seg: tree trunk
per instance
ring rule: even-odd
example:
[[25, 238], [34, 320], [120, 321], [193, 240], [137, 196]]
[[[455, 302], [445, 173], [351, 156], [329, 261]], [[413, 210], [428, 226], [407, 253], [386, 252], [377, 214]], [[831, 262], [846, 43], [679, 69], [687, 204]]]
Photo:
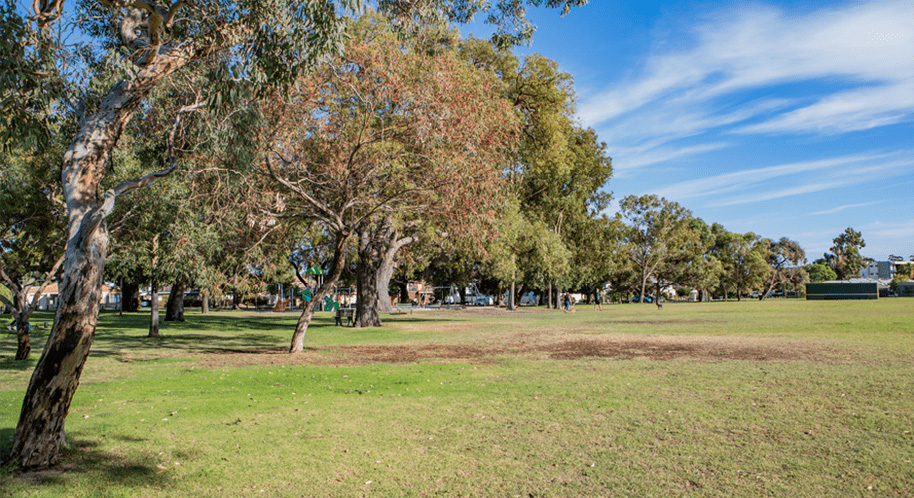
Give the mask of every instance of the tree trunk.
[[406, 303], [410, 302], [407, 282], [398, 282], [399, 295], [399, 299], [401, 303]]
[[389, 292], [390, 283], [395, 269], [395, 261], [394, 256], [391, 252], [390, 257], [384, 256], [378, 269], [376, 285], [377, 289], [377, 305], [379, 313], [389, 313], [394, 311]]
[[510, 287], [510, 292], [508, 304], [507, 308], [510, 312], [516, 310], [516, 255], [512, 253], [512, 279]]
[[161, 336], [159, 329], [159, 307], [158, 284], [154, 277], [151, 287], [150, 309], [151, 307], [150, 319], [149, 332], [147, 337], [154, 338], [160, 338]]
[[637, 302], [642, 303], [644, 302], [644, 296], [646, 295], [647, 283], [647, 274], [645, 274], [642, 270], [641, 275], [641, 296], [639, 301]]
[[139, 295], [139, 286], [136, 282], [124, 281], [122, 288], [122, 310], [126, 312], [137, 312], [139, 309], [140, 300]]
[[379, 239], [383, 236], [379, 233], [384, 229], [379, 228], [376, 234], [369, 223], [365, 222], [359, 229], [358, 240], [358, 261], [356, 266], [357, 294], [355, 327], [380, 327], [382, 324], [378, 310], [379, 306], [378, 281], [381, 264], [381, 245], [385, 242]]
[[71, 209], [70, 224], [71, 228], [61, 286], [60, 303], [48, 341], [32, 375], [24, 400], [9, 461], [18, 463], [21, 468], [43, 468], [56, 464], [60, 457], [60, 450], [66, 443], [64, 427], [66, 417], [94, 336], [100, 302], [103, 264], [108, 242], [107, 229], [103, 223], [88, 234], [80, 230], [82, 216], [79, 209]]
[[28, 359], [31, 350], [28, 320], [24, 324], [17, 321], [17, 351], [15, 356], [15, 360], [23, 360]]
[[237, 288], [234, 288], [232, 295], [232, 305], [231, 310], [236, 311], [241, 309], [241, 305], [243, 298], [239, 293]]
[[[34, 288], [35, 279], [29, 279], [23, 282], [23, 276], [17, 272], [7, 272], [0, 264], [0, 283], [3, 283], [12, 294], [12, 301], [0, 295], [0, 304], [7, 306], [12, 316], [17, 335], [17, 351], [14, 360], [24, 360], [28, 358], [31, 350], [30, 339], [30, 328], [29, 321], [34, 310], [38, 309], [41, 297], [64, 260], [64, 256], [62, 254], [49, 270], [44, 272], [42, 284]], [[28, 303], [28, 291], [34, 289], [32, 301]]]
[[64, 423], [94, 336], [97, 322], [103, 278], [103, 269], [109, 242], [106, 218], [113, 208], [117, 196], [149, 183], [156, 175], [136, 181], [123, 183], [105, 193], [103, 201], [98, 196], [108, 160], [124, 128], [148, 93], [170, 74], [214, 47], [200, 46], [192, 39], [179, 43], [169, 44], [156, 48], [158, 56], [151, 59], [149, 65], [141, 68], [132, 80], [122, 80], [112, 87], [95, 112], [82, 122], [76, 136], [64, 155], [61, 175], [67, 208], [69, 230], [63, 273], [60, 283], [60, 302], [48, 340], [29, 383], [9, 458], [24, 468], [39, 468], [51, 466], [59, 461], [61, 447], [65, 445]]
[[383, 325], [380, 319], [380, 313], [391, 313], [393, 308], [389, 294], [389, 287], [396, 264], [396, 256], [400, 249], [416, 240], [413, 236], [400, 238], [398, 231], [394, 229], [389, 219], [384, 219], [374, 226], [366, 222], [359, 230], [359, 263], [357, 267], [358, 300], [357, 327], [377, 327]]
[[357, 306], [355, 325], [357, 327], [380, 327], [383, 325], [379, 314], [379, 305], [378, 300], [379, 296], [377, 282], [377, 273], [370, 263], [362, 263], [361, 257], [357, 267]]
[[179, 277], [172, 286], [166, 306], [165, 321], [185, 321], [184, 316], [184, 297], [187, 287], [187, 281]]
[[15, 356], [15, 360], [23, 360], [28, 359], [31, 351], [30, 338], [30, 330], [29, 321], [33, 308], [30, 308], [27, 303], [27, 286], [18, 282], [15, 283], [19, 285], [11, 285], [8, 281], [7, 285], [13, 293], [14, 305], [12, 310], [11, 310], [17, 334], [17, 351]]
[[201, 314], [205, 315], [209, 314], [209, 301], [208, 294], [204, 291], [202, 292], [201, 293]]
[[552, 282], [550, 281], [548, 285], [548, 297], [547, 306], [546, 304], [547, 309], [551, 308], [553, 304], [552, 296], [553, 292]]
[[345, 248], [350, 236], [344, 233], [335, 234], [336, 243], [334, 249], [333, 261], [329, 273], [314, 294], [312, 300], [305, 304], [301, 315], [297, 323], [290, 347], [290, 353], [304, 352], [304, 340], [307, 330], [316, 308], [326, 295], [329, 295], [332, 289], [338, 281], [345, 265]]

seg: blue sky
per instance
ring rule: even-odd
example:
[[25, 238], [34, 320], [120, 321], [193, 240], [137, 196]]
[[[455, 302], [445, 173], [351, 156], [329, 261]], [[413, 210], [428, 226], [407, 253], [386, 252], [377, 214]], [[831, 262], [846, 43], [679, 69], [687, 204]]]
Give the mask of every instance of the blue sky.
[[862, 232], [866, 245], [863, 255], [883, 261], [890, 254], [914, 256], [914, 5], [909, 1], [725, 2], [592, 0], [563, 18], [556, 11], [535, 9], [527, 17], [538, 26], [532, 45], [517, 50], [519, 54], [537, 52], [554, 60], [575, 78], [580, 121], [596, 130], [613, 158], [615, 174], [606, 187], [617, 198], [652, 193], [680, 203], [707, 222], [719, 222], [731, 231], [752, 232], [774, 239], [786, 236], [801, 243], [810, 260], [820, 257], [847, 226]]

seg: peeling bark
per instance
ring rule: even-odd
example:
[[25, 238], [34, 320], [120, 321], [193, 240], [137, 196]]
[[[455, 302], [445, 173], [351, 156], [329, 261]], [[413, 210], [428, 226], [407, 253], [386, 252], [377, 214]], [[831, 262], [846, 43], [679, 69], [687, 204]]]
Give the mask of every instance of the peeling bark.
[[60, 288], [60, 304], [46, 345], [33, 373], [26, 393], [8, 461], [18, 463], [21, 468], [45, 468], [59, 462], [61, 448], [66, 445], [64, 426], [67, 414], [94, 337], [100, 304], [103, 270], [109, 242], [106, 218], [113, 208], [117, 196], [143, 186], [157, 178], [158, 173], [136, 181], [123, 183], [99, 196], [99, 188], [104, 176], [107, 162], [125, 126], [152, 88], [174, 71], [185, 65], [200, 52], [191, 40], [161, 47], [154, 63], [142, 68], [132, 80], [122, 80], [111, 89], [95, 113], [82, 122], [76, 136], [64, 155], [61, 175], [67, 208], [69, 231]]

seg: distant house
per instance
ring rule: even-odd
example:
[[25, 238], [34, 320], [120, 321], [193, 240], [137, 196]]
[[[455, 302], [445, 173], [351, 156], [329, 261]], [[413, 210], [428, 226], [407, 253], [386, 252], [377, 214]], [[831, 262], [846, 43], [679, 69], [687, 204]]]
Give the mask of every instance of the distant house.
[[[59, 304], [59, 291], [57, 282], [53, 282], [46, 286], [39, 299], [37, 309], [44, 311], [56, 311]], [[103, 308], [108, 309], [116, 308], [120, 302], [120, 289], [113, 285], [103, 284], [100, 302]], [[34, 296], [39, 287], [32, 287], [27, 292], [27, 302], [31, 303]]]
[[852, 281], [835, 281], [811, 283], [806, 284], [806, 300], [813, 300], [863, 299], [878, 299], [880, 294], [879, 283], [875, 281], [867, 281], [863, 279], [857, 279]]

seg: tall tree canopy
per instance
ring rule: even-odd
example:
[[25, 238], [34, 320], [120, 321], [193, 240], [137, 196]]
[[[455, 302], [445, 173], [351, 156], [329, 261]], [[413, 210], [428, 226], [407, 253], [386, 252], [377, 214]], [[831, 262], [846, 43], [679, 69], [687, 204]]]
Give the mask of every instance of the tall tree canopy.
[[832, 267], [839, 279], [844, 280], [859, 277], [861, 271], [866, 265], [866, 259], [860, 254], [860, 250], [866, 245], [861, 233], [849, 227], [845, 231], [833, 239], [834, 244], [830, 250], [832, 252], [824, 254], [824, 258], [828, 265]]
[[[269, 182], [260, 188], [266, 215], [280, 222], [300, 222], [320, 225], [334, 248], [327, 278], [301, 315], [290, 350], [302, 351], [304, 335], [315, 306], [336, 282], [345, 266], [345, 246], [354, 235], [360, 238], [359, 256], [364, 261], [379, 257], [371, 252], [372, 239], [388, 229], [390, 217], [420, 213], [425, 217], [448, 218], [450, 230], [458, 231], [478, 217], [492, 217], [497, 199], [490, 194], [498, 191], [505, 150], [514, 135], [514, 116], [509, 105], [497, 96], [497, 82], [487, 73], [475, 70], [448, 51], [430, 55], [409, 50], [374, 16], [359, 21], [345, 55], [321, 66], [309, 77], [300, 81], [289, 99], [276, 98], [264, 106], [265, 133], [262, 171]], [[362, 298], [371, 302], [376, 294], [371, 293]]]

